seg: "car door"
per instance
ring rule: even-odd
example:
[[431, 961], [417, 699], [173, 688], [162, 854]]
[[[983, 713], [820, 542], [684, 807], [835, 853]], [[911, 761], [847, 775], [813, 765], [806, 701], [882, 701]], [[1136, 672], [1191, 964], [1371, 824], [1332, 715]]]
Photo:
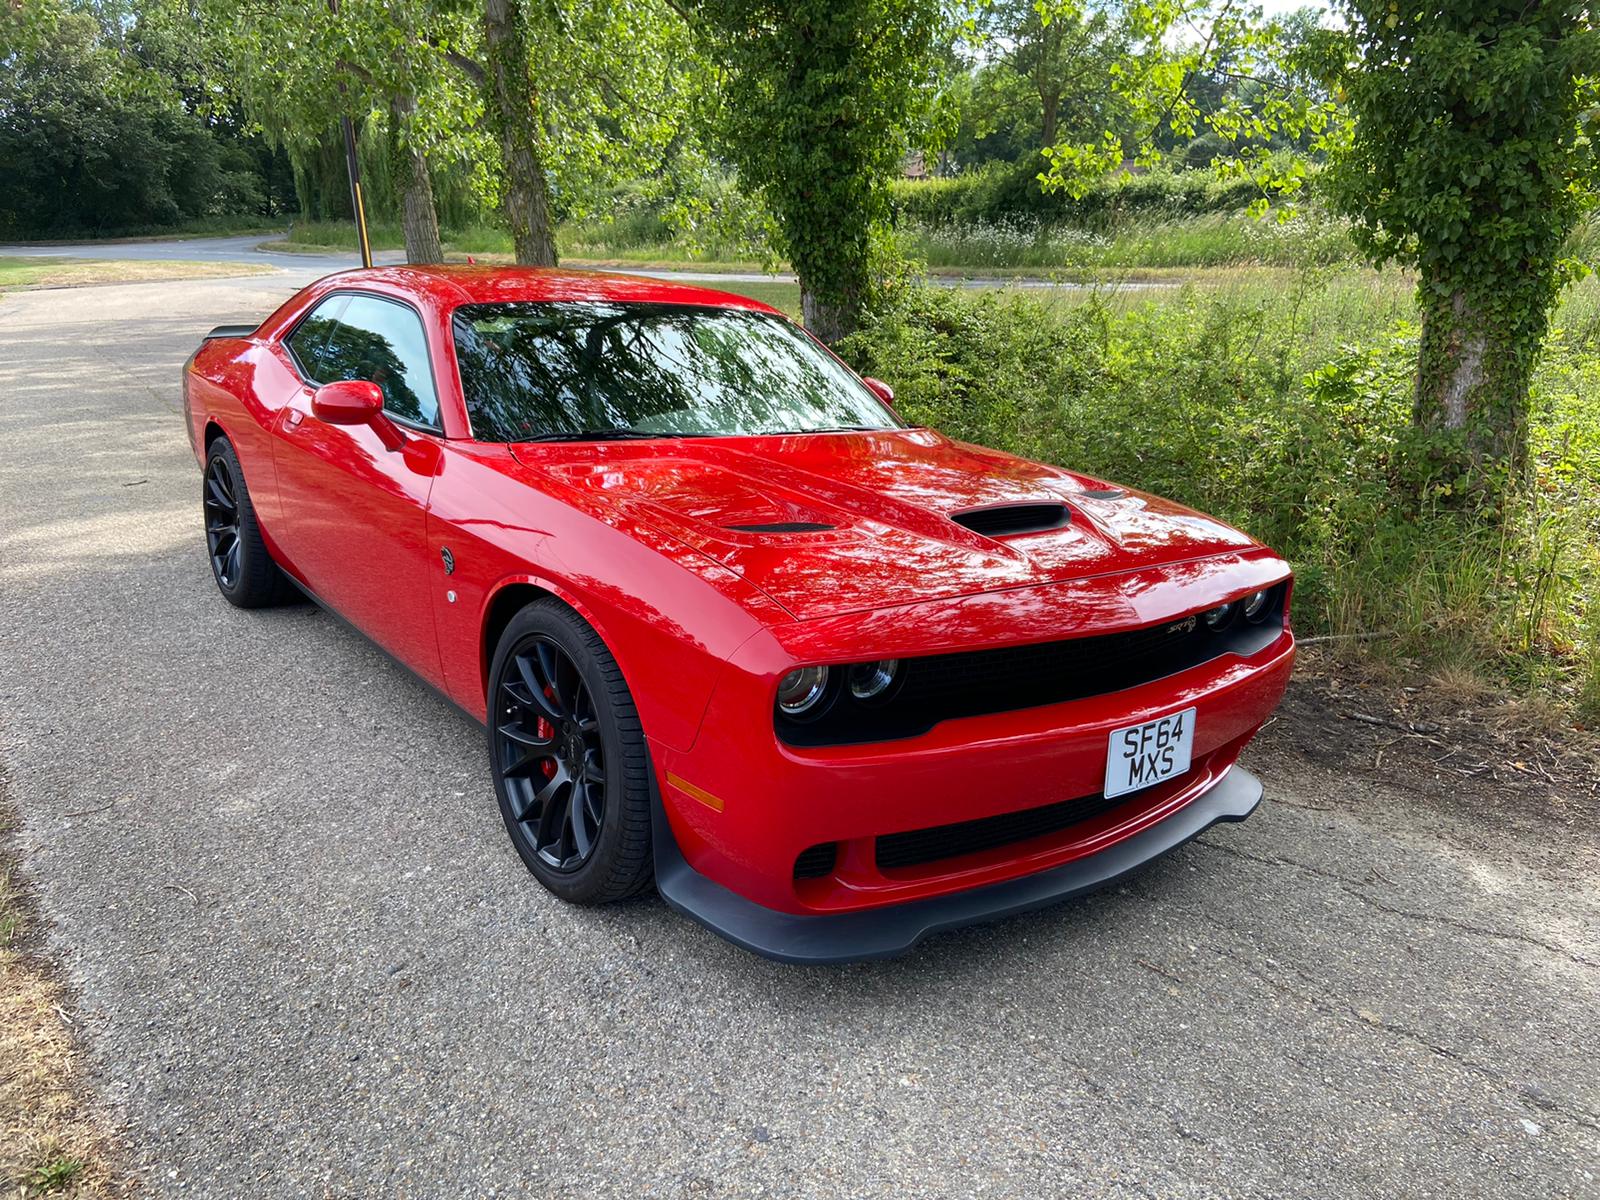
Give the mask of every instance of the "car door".
[[[304, 383], [275, 420], [274, 454], [282, 513], [275, 540], [316, 596], [429, 681], [442, 686], [442, 672], [428, 583], [433, 563], [426, 536], [426, 505], [441, 458], [438, 396], [421, 316], [406, 303], [369, 293], [350, 292], [326, 296], [296, 326], [284, 341]], [[359, 379], [376, 383], [384, 394], [384, 411], [406, 434], [405, 446], [389, 451], [372, 427], [327, 424], [312, 414], [311, 397], [317, 384]]]

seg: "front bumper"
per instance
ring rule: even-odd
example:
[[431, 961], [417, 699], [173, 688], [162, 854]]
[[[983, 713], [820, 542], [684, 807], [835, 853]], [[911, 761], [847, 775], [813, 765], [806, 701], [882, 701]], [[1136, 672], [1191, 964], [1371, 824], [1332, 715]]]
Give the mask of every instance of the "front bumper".
[[656, 885], [666, 903], [723, 937], [764, 957], [791, 963], [820, 964], [891, 957], [905, 952], [928, 934], [1032, 910], [1103, 886], [1187, 842], [1216, 823], [1244, 820], [1257, 806], [1263, 793], [1262, 784], [1245, 769], [1231, 764], [1208, 789], [1159, 822], [1096, 853], [1050, 869], [997, 884], [906, 903], [824, 915], [804, 915], [762, 907], [690, 868], [679, 850], [657, 796], [654, 825]]

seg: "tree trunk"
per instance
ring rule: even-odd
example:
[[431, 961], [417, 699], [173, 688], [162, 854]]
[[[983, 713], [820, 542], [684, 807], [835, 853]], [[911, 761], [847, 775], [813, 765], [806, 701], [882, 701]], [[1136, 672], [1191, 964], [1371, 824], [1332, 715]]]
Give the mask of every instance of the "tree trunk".
[[511, 232], [517, 264], [544, 266], [556, 266], [557, 255], [549, 205], [549, 188], [539, 146], [541, 128], [537, 94], [530, 74], [529, 47], [518, 0], [485, 0], [484, 21], [486, 52], [487, 117], [499, 143], [502, 162], [502, 210]]
[[1054, 92], [1049, 94], [1041, 94], [1043, 113], [1042, 146], [1047, 147], [1055, 147], [1060, 101], [1060, 92]]
[[824, 298], [814, 291], [803, 276], [800, 280], [803, 322], [806, 328], [825, 344], [832, 346], [855, 331], [859, 326], [861, 303]]
[[441, 263], [444, 257], [431, 184], [431, 177], [425, 156], [410, 146], [405, 122], [415, 105], [415, 98], [405, 94], [392, 100], [394, 174], [402, 192], [402, 223], [407, 261], [412, 264]]
[[1418, 428], [1459, 438], [1464, 470], [1474, 473], [1491, 464], [1504, 464], [1519, 474], [1526, 466], [1528, 445], [1528, 393], [1532, 362], [1517, 350], [1514, 341], [1460, 292], [1444, 294], [1423, 286], [1423, 323], [1412, 420]]

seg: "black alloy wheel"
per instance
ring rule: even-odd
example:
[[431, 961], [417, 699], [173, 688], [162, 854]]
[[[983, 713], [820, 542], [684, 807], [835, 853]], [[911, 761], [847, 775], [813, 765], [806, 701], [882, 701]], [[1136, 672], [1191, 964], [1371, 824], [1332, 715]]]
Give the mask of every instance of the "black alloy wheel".
[[633, 895], [652, 880], [650, 779], [647, 750], [636, 708], [616, 661], [598, 634], [569, 607], [551, 598], [534, 601], [513, 617], [500, 640], [490, 671], [487, 727], [490, 762], [503, 821], [520, 858], [546, 888], [568, 901], [593, 905]]
[[216, 454], [209, 461], [205, 474], [204, 506], [206, 538], [213, 571], [219, 585], [226, 591], [237, 587], [241, 565], [240, 522], [236, 479], [227, 456]]
[[203, 517], [209, 563], [218, 589], [229, 602], [241, 608], [258, 608], [298, 599], [298, 591], [274, 561], [257, 524], [254, 507], [236, 451], [225, 436], [218, 436], [207, 445], [202, 487]]
[[592, 857], [605, 814], [605, 754], [592, 698], [574, 663], [556, 643], [537, 635], [513, 650], [509, 671], [501, 685], [497, 724], [497, 762], [523, 838], [539, 859], [556, 871], [571, 872], [583, 866]]

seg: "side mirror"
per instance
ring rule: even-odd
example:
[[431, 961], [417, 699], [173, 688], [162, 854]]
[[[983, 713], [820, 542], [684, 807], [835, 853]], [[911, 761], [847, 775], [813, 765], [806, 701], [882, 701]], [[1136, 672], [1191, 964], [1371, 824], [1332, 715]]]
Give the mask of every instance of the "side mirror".
[[405, 444], [405, 437], [383, 411], [383, 394], [378, 385], [367, 380], [334, 381], [316, 389], [312, 396], [312, 414], [327, 424], [349, 426], [365, 425], [371, 427], [389, 451], [396, 451]]
[[862, 381], [876, 396], [892, 409], [894, 408], [894, 391], [887, 383], [872, 377], [863, 377]]

